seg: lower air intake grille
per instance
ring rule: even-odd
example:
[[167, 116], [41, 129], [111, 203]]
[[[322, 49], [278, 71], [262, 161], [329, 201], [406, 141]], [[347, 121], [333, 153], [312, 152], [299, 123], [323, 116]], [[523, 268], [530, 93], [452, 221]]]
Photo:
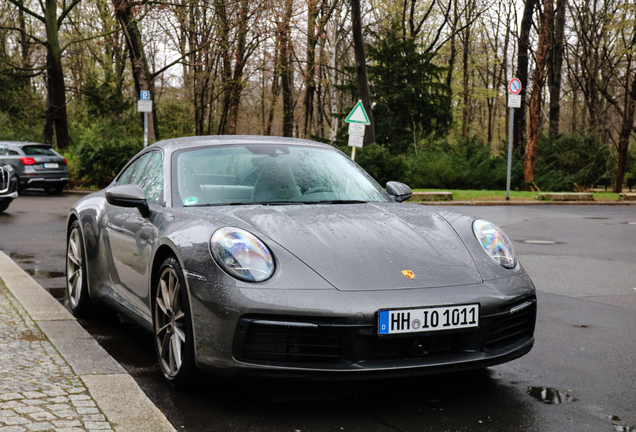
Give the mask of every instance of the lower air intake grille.
[[244, 343], [242, 356], [244, 361], [270, 362], [272, 363], [335, 364], [343, 362], [342, 355], [342, 331], [337, 329], [319, 328], [303, 328], [283, 326], [275, 326], [250, 323]]
[[[531, 304], [517, 312], [511, 313], [495, 318], [490, 325], [485, 344], [485, 351], [493, 351], [501, 348], [533, 335], [536, 312], [536, 303], [532, 302]], [[514, 310], [514, 305], [509, 309]]]

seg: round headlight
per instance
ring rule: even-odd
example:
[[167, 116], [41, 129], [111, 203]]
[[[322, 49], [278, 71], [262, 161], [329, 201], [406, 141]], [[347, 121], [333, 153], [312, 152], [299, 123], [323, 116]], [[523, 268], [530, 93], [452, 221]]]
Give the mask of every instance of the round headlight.
[[232, 276], [244, 281], [253, 282], [261, 282], [270, 278], [274, 272], [275, 268], [273, 257], [267, 246], [255, 236], [243, 229], [231, 227], [219, 228], [212, 236], [211, 241], [211, 251], [214, 258], [221, 267]]
[[516, 259], [511, 241], [501, 229], [495, 225], [482, 219], [478, 219], [473, 222], [473, 231], [476, 237], [479, 241], [485, 252], [495, 261], [505, 268], [510, 269], [516, 267]]

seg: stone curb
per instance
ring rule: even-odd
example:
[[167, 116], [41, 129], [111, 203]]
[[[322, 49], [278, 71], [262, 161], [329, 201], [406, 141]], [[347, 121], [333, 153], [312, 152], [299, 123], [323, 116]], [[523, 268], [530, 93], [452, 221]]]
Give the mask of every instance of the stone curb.
[[23, 307], [85, 385], [91, 396], [116, 432], [176, 432], [172, 425], [148, 398], [130, 375], [84, 330], [70, 313], [42, 287], [7, 256], [4, 252], [0, 251], [0, 274], [6, 287]]

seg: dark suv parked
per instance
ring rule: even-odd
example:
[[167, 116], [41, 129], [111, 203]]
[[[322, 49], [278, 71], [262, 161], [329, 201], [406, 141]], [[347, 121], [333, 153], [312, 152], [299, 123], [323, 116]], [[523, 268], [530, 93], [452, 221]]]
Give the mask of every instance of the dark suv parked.
[[11, 165], [0, 163], [0, 213], [7, 209], [12, 200], [18, 196], [18, 180], [15, 171]]
[[43, 188], [48, 194], [60, 194], [69, 180], [69, 176], [66, 159], [55, 151], [50, 145], [37, 143], [24, 142], [0, 141], [0, 164], [11, 164], [18, 178], [18, 192], [30, 188]]

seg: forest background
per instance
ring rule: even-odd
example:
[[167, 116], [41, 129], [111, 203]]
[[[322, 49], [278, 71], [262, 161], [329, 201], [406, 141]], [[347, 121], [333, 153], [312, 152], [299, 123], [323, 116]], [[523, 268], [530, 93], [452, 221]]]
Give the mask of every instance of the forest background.
[[105, 186], [143, 145], [143, 118], [135, 106], [141, 90], [149, 90], [153, 101], [149, 132], [150, 141], [181, 136], [221, 134], [253, 134], [291, 136], [328, 142], [348, 153], [345, 116], [361, 98], [373, 120], [356, 160], [381, 183], [396, 179], [417, 188], [505, 189], [506, 165], [510, 110], [507, 106], [507, 82], [515, 76], [522, 81], [522, 107], [515, 110], [512, 189], [549, 190], [584, 190], [609, 177], [617, 193], [630, 178], [636, 178], [634, 113], [636, 106], [636, 3], [631, 0], [175, 0], [0, 0], [0, 139], [51, 143], [67, 157], [74, 186]]

